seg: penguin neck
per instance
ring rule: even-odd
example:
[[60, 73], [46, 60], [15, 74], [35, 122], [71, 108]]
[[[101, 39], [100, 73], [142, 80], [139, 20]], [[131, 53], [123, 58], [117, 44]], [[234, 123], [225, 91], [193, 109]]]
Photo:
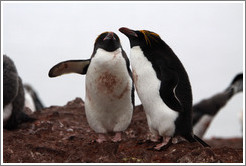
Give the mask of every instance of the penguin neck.
[[99, 58], [103, 60], [103, 59], [108, 60], [115, 58], [116, 58], [117, 55], [121, 54], [122, 50], [121, 48], [115, 49], [117, 50], [110, 52], [111, 51], [107, 51], [101, 48], [98, 48], [96, 51], [94, 56], [93, 59], [95, 58]]
[[120, 47], [115, 50], [113, 51], [108, 51], [102, 48], [98, 48], [96, 52], [96, 54], [99, 53], [110, 54], [114, 55], [112, 54], [119, 54], [122, 50]]

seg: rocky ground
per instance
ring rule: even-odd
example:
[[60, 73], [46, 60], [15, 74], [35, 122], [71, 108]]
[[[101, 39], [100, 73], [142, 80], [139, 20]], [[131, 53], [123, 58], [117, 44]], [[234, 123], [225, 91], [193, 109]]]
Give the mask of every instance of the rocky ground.
[[36, 122], [21, 124], [19, 128], [13, 131], [3, 130], [3, 162], [8, 163], [94, 163], [179, 163], [193, 162], [210, 163], [243, 163], [243, 138], [238, 138], [226, 139], [214, 138], [209, 140], [205, 140], [211, 147], [204, 148], [198, 143], [189, 143], [184, 141], [177, 144], [172, 145], [166, 149], [161, 151], [156, 151], [151, 148], [156, 144], [148, 140], [150, 136], [147, 125], [145, 115], [141, 106], [137, 106], [134, 112], [132, 122], [128, 129], [123, 134], [123, 141], [116, 143], [109, 141], [100, 144], [95, 141], [97, 135], [89, 126], [86, 120], [84, 108], [84, 102], [79, 97], [63, 106], [52, 106], [34, 114], [33, 117], [37, 118]]

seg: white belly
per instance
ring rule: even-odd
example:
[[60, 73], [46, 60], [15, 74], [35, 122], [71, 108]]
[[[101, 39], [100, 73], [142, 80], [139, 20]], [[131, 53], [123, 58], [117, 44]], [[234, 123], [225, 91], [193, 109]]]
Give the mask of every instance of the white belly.
[[161, 82], [157, 77], [152, 65], [144, 55], [139, 46], [136, 46], [131, 49], [131, 64], [133, 72], [134, 81], [138, 95], [143, 105], [147, 118], [148, 123], [150, 130], [153, 134], [157, 134], [163, 136], [172, 136], [175, 131], [175, 126], [174, 122], [178, 115], [176, 111], [171, 110], [163, 101], [160, 96], [159, 91]]
[[108, 52], [101, 49], [98, 49], [96, 54], [92, 59], [86, 75], [86, 87], [85, 108], [87, 120], [91, 128], [95, 130], [98, 133], [114, 132], [121, 131], [125, 130], [129, 125], [131, 121], [132, 116], [133, 108], [131, 97], [132, 82], [127, 70], [126, 65], [125, 59], [121, 56], [121, 48], [114, 52]]
[[7, 121], [10, 117], [12, 113], [12, 109], [13, 109], [12, 103], [9, 104], [4, 107], [3, 114], [3, 123], [6, 123]]

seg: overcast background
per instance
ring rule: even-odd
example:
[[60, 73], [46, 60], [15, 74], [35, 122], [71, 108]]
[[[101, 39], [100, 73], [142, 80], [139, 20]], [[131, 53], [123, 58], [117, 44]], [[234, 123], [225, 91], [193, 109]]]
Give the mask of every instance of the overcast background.
[[[60, 3], [56, 2], [50, 3], [39, 2], [31, 3], [2, 2], [2, 50], [2, 54], [6, 54], [13, 59], [17, 67], [18, 71], [24, 82], [32, 85], [37, 91], [41, 99], [46, 106], [57, 105], [62, 106], [77, 97], [84, 99], [85, 93], [85, 76], [74, 74], [66, 75], [55, 78], [48, 78], [48, 72], [51, 67], [61, 61], [72, 59], [87, 59], [91, 56], [95, 39], [101, 33], [105, 31], [114, 31], [120, 37], [122, 45], [129, 57], [129, 42], [127, 38], [117, 30], [122, 26], [137, 30], [142, 29], [150, 30], [158, 33], [165, 42], [170, 46], [180, 59], [185, 67], [189, 75], [193, 90], [193, 103], [196, 103], [203, 99], [210, 97], [216, 93], [223, 91], [230, 83], [235, 75], [243, 71], [244, 39], [244, 3], [197, 3], [133, 2], [88, 2]], [[242, 136], [241, 125], [239, 121], [239, 115], [243, 108], [243, 94], [241, 93], [234, 96], [230, 101], [217, 115], [205, 136], [208, 138], [216, 136], [219, 137], [225, 137]], [[135, 103], [140, 104], [138, 97]]]

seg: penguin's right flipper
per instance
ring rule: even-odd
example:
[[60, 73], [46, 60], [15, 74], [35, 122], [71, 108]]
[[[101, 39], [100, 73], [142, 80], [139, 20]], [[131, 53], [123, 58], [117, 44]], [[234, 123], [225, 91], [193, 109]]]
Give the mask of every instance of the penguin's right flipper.
[[65, 74], [71, 73], [86, 74], [88, 68], [90, 63], [90, 59], [86, 60], [70, 60], [62, 62], [59, 63], [51, 68], [49, 72], [49, 77], [54, 77], [59, 76]]

